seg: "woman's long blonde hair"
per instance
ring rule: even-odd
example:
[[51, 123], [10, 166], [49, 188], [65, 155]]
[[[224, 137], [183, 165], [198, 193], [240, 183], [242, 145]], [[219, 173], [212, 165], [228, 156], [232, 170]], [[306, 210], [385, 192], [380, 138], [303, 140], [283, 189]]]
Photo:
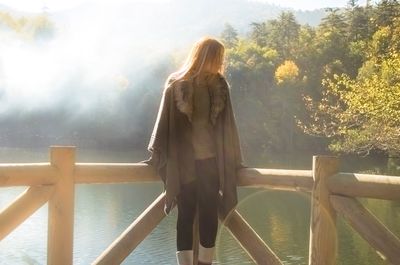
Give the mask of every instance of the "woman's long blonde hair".
[[218, 73], [223, 74], [224, 68], [223, 61], [224, 63], [225, 48], [223, 44], [216, 39], [209, 37], [204, 37], [197, 42], [196, 42], [182, 67], [176, 72], [171, 75], [168, 79], [174, 78], [174, 81], [185, 79], [193, 78], [201, 75], [205, 73], [209, 73], [216, 74]]

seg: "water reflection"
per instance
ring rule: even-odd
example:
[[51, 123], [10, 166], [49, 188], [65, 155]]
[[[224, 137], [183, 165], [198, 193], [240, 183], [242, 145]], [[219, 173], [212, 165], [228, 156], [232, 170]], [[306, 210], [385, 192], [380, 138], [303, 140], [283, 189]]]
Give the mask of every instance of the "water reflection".
[[307, 194], [266, 190], [260, 190], [256, 192], [252, 189], [244, 189], [247, 194], [246, 198], [241, 200], [239, 207], [239, 211], [243, 214], [248, 222], [256, 231], [265, 242], [272, 248], [285, 264], [306, 264], [308, 259], [309, 223], [310, 199]]

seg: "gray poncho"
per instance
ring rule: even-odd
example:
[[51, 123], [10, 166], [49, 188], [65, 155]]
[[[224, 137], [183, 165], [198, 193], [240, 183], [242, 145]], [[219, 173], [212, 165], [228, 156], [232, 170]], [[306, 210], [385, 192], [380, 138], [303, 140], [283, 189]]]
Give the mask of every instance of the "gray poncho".
[[[154, 166], [164, 183], [164, 187], [166, 192], [165, 211], [167, 215], [176, 202], [176, 198], [186, 176], [195, 176], [195, 161], [192, 140], [192, 128], [191, 123], [193, 111], [193, 89], [192, 82], [183, 80], [176, 81], [171, 78], [164, 90], [158, 114], [148, 148], [152, 154], [147, 162]], [[226, 217], [234, 208], [237, 203], [237, 192], [236, 187], [237, 171], [242, 165], [242, 157], [238, 133], [232, 108], [228, 84], [222, 75], [209, 74], [207, 78], [210, 97], [210, 121], [213, 126], [216, 145], [216, 156], [219, 175], [220, 190], [219, 211], [222, 217]]]

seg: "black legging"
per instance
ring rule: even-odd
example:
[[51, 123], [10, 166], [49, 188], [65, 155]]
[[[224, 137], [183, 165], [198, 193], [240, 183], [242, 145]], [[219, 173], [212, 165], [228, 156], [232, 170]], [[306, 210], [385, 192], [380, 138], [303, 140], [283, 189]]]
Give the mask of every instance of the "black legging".
[[219, 180], [216, 160], [214, 157], [209, 159], [199, 160], [195, 160], [197, 180], [183, 186], [180, 193], [177, 198], [178, 211], [177, 230], [177, 250], [193, 250], [193, 226], [197, 203], [198, 203], [199, 215], [199, 232], [200, 242], [203, 247], [209, 248], [214, 247], [218, 228], [218, 202]]

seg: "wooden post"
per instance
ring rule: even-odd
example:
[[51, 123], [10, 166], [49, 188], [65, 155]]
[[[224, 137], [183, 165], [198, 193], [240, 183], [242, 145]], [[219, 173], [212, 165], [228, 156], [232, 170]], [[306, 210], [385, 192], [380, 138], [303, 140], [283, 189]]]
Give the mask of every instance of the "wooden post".
[[330, 194], [327, 184], [328, 178], [338, 172], [339, 162], [336, 157], [328, 156], [313, 156], [313, 176], [314, 182], [312, 194], [310, 228], [309, 261], [309, 265], [334, 265], [336, 262], [337, 242], [336, 223], [336, 214], [331, 203], [329, 198]]
[[56, 177], [58, 178], [53, 195], [50, 199], [48, 207], [49, 211], [48, 218], [48, 265], [71, 265], [73, 262], [73, 239], [74, 217], [74, 175], [75, 153], [75, 147], [50, 147], [50, 153], [51, 165], [55, 167], [58, 171]]

